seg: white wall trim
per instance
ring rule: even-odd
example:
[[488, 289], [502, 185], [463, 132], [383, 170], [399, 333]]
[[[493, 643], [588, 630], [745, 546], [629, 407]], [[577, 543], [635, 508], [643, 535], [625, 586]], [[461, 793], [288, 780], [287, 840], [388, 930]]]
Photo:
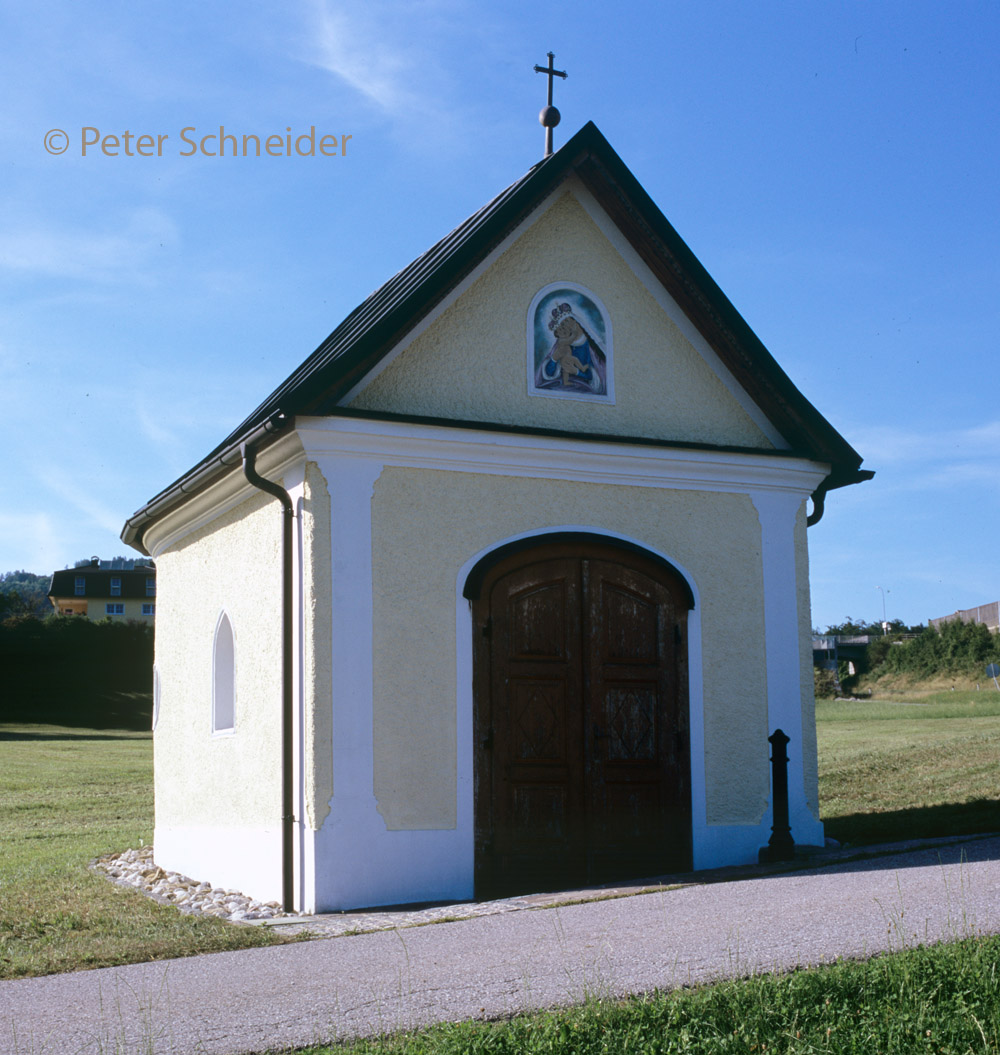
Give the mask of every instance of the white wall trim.
[[[154, 558], [188, 536], [252, 497], [263, 493], [247, 481], [243, 475], [241, 464], [238, 460], [225, 473], [202, 492], [195, 494], [151, 523], [143, 535], [144, 544]], [[260, 475], [281, 482], [285, 475], [297, 469], [300, 461], [304, 472], [304, 461], [298, 435], [294, 430], [290, 430], [259, 456], [256, 468]]]
[[584, 441], [575, 439], [368, 419], [330, 417], [298, 419], [297, 431], [310, 460], [324, 455], [349, 454], [399, 466], [450, 469], [496, 475], [511, 475], [675, 489], [740, 493], [775, 490], [810, 496], [830, 472], [830, 465], [792, 456], [653, 446], [600, 440]]
[[[823, 845], [823, 826], [807, 806], [804, 785], [801, 668], [795, 550], [795, 525], [801, 502], [794, 494], [752, 493], [751, 498], [758, 512], [761, 531], [769, 737], [780, 727], [790, 739], [787, 750], [788, 762], [789, 817], [794, 842], [809, 845]], [[774, 798], [767, 813], [769, 837]]]
[[306, 742], [304, 673], [305, 669], [303, 529], [305, 459], [297, 459], [287, 470], [283, 482], [293, 507], [292, 608], [293, 747], [292, 751], [293, 817], [293, 904], [297, 911], [314, 911], [314, 879], [306, 865], [311, 834], [305, 822], [305, 790]]
[[471, 896], [471, 843], [465, 848], [460, 830], [388, 830], [374, 792], [374, 691], [372, 537], [371, 507], [374, 486], [384, 466], [376, 459], [331, 453], [310, 454], [328, 482], [331, 499], [332, 592], [333, 750], [333, 794], [330, 811], [320, 831], [306, 838], [304, 859], [315, 877], [312, 910], [327, 911], [416, 901], [459, 900]]

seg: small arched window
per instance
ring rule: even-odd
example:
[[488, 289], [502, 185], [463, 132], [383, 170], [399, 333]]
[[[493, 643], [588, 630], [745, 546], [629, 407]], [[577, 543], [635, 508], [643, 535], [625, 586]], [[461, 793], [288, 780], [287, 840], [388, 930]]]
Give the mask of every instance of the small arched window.
[[232, 626], [227, 614], [223, 612], [218, 621], [215, 634], [213, 657], [213, 682], [212, 733], [234, 732], [235, 723], [235, 647]]
[[160, 710], [161, 688], [161, 681], [158, 667], [154, 663], [153, 672], [153, 699], [152, 722], [152, 728], [155, 732], [158, 723]]

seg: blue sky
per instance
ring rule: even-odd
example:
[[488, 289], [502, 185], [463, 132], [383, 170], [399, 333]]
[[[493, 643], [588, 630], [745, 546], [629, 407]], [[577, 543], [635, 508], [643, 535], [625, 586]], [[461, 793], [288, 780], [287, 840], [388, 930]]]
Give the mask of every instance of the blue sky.
[[[0, 570], [52, 571], [83, 557], [124, 552], [118, 535], [127, 516], [202, 457], [303, 359], [358, 301], [539, 160], [545, 80], [531, 71], [550, 49], [570, 78], [554, 87], [563, 118], [555, 145], [592, 119], [798, 386], [863, 455], [876, 480], [829, 495], [825, 519], [810, 531], [813, 625], [882, 616], [882, 586], [888, 615], [912, 622], [1000, 598], [1000, 463], [998, 149], [1000, 6], [992, 2], [720, 2], [524, 3], [292, 0], [282, 3], [2, 1], [0, 17], [0, 382], [5, 455], [0, 465]], [[219, 131], [352, 136], [338, 157], [183, 157], [184, 141]], [[168, 136], [160, 157], [81, 155], [81, 130]], [[54, 128], [68, 133], [66, 153], [47, 153], [43, 137]]]

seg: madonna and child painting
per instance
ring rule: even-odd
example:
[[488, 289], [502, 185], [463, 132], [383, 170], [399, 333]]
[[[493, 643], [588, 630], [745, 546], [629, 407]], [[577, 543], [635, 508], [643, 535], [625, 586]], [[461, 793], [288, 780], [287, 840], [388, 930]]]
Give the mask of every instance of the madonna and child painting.
[[603, 306], [592, 293], [572, 283], [557, 283], [544, 288], [533, 299], [528, 315], [528, 386], [529, 394], [610, 402], [614, 402], [611, 354], [611, 331], [610, 320]]

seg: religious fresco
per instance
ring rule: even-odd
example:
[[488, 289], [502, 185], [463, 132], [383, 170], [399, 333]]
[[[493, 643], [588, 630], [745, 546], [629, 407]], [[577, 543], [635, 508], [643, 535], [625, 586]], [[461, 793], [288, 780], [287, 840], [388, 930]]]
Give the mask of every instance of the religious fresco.
[[603, 306], [592, 293], [572, 283], [557, 283], [546, 287], [534, 297], [528, 315], [528, 394], [609, 402], [614, 402], [610, 320]]

